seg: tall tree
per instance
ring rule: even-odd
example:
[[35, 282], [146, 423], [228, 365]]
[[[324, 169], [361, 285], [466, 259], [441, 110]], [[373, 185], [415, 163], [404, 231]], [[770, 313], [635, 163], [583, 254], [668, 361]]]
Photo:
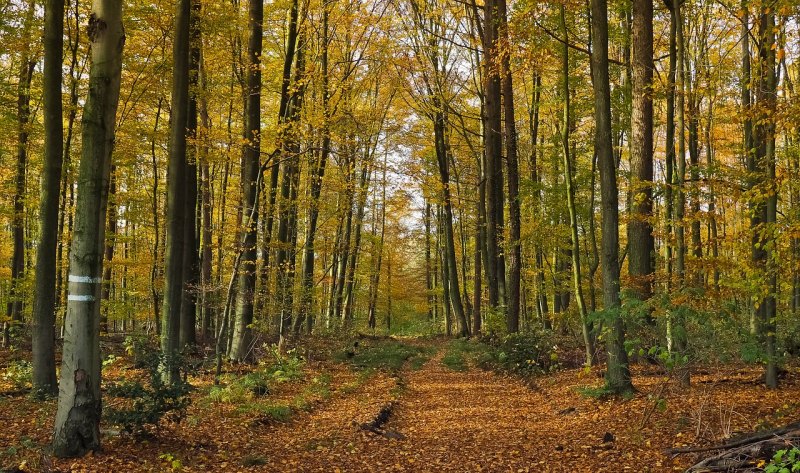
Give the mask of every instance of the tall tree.
[[[675, 123], [677, 138], [676, 166], [672, 184], [675, 190], [674, 217], [676, 249], [676, 257], [675, 270], [678, 281], [678, 289], [683, 290], [686, 286], [686, 264], [687, 248], [685, 234], [686, 225], [684, 220], [686, 203], [685, 185], [686, 167], [685, 98], [686, 80], [684, 56], [686, 52], [684, 32], [684, 23], [682, 11], [683, 0], [672, 0], [671, 19], [676, 36], [676, 61], [677, 65], [675, 87], [676, 103], [675, 107], [677, 118]], [[686, 355], [688, 341], [681, 310], [670, 315], [670, 334], [675, 354], [680, 358], [678, 374], [681, 385], [686, 386], [690, 385], [690, 374], [687, 363], [683, 359]]]
[[81, 456], [100, 447], [99, 423], [101, 410], [100, 387], [101, 365], [99, 337], [100, 295], [103, 257], [104, 223], [110, 168], [110, 152], [113, 145], [120, 85], [124, 31], [122, 25], [122, 2], [118, 0], [94, 0], [87, 32], [92, 46], [92, 62], [89, 79], [90, 86], [83, 113], [82, 150], [79, 174], [74, 236], [71, 244], [69, 288], [58, 405], [52, 451], [59, 457]]
[[633, 47], [632, 62], [632, 106], [630, 162], [631, 180], [630, 216], [627, 227], [629, 261], [628, 266], [637, 298], [641, 300], [648, 300], [653, 293], [654, 261], [655, 243], [653, 233], [653, 143], [653, 0], [634, 0], [632, 10], [632, 43]]
[[247, 94], [247, 102], [245, 122], [245, 131], [246, 135], [242, 160], [243, 230], [244, 231], [241, 266], [239, 270], [236, 309], [236, 317], [229, 357], [233, 360], [243, 360], [249, 356], [252, 337], [252, 329], [256, 275], [258, 217], [257, 203], [259, 190], [257, 185], [260, 168], [261, 122], [261, 55], [263, 40], [263, 0], [251, 0], [249, 4], [249, 23], [250, 35], [248, 43]]
[[758, 334], [761, 337], [766, 360], [765, 371], [765, 383], [768, 388], [775, 389], [778, 385], [776, 342], [777, 293], [778, 289], [774, 228], [777, 221], [776, 156], [775, 119], [777, 98], [775, 13], [773, 6], [761, 4], [758, 20], [758, 87], [756, 91], [756, 101], [757, 107], [754, 140], [756, 167], [756, 177], [761, 195], [756, 196], [756, 212], [753, 222], [753, 258], [764, 280], [765, 296], [758, 302], [759, 326]]
[[515, 116], [513, 80], [510, 64], [510, 48], [507, 15], [507, 0], [497, 0], [497, 7], [500, 39], [503, 46], [501, 63], [504, 124], [506, 143], [506, 157], [508, 181], [509, 221], [510, 228], [508, 257], [507, 308], [506, 320], [508, 333], [513, 333], [519, 331], [522, 256], [521, 237], [521, 216], [519, 190], [519, 169], [517, 151], [517, 134]]
[[608, 357], [608, 366], [605, 379], [609, 389], [617, 393], [629, 392], [633, 390], [624, 341], [625, 335], [622, 318], [619, 312], [620, 302], [620, 295], [618, 190], [615, 159], [613, 155], [608, 52], [608, 13], [606, 0], [591, 0], [592, 52], [591, 56], [593, 85], [595, 97], [594, 102], [595, 133], [594, 138], [594, 148], [598, 158], [601, 186], [602, 230], [602, 264], [604, 309], [609, 315], [610, 332], [606, 342]]
[[59, 234], [59, 208], [63, 153], [63, 120], [61, 95], [64, 25], [64, 0], [49, 0], [45, 3], [43, 92], [44, 118], [44, 161], [40, 205], [40, 237], [36, 259], [36, 284], [33, 314], [32, 348], [33, 356], [33, 386], [35, 390], [47, 394], [56, 394], [58, 390], [56, 377], [54, 340], [55, 316], [57, 295], [56, 291], [57, 245]]
[[488, 264], [486, 269], [489, 292], [489, 305], [495, 309], [505, 307], [506, 303], [505, 284], [505, 257], [503, 256], [504, 208], [503, 202], [502, 135], [502, 97], [501, 76], [497, 71], [497, 64], [500, 60], [499, 43], [500, 20], [497, 0], [487, 0], [484, 6], [484, 15], [485, 21], [483, 44], [484, 54], [484, 107], [485, 115], [484, 148], [486, 190], [486, 215]]
[[573, 164], [570, 151], [571, 105], [569, 75], [570, 70], [569, 55], [569, 40], [566, 19], [565, 7], [561, 4], [560, 11], [560, 22], [561, 30], [564, 41], [562, 59], [563, 108], [562, 133], [562, 141], [568, 212], [569, 210], [571, 244], [572, 276], [576, 302], [578, 308], [586, 353], [586, 366], [591, 366], [594, 361], [595, 352], [594, 345], [594, 336], [588, 317], [583, 291], [581, 267], [581, 256], [577, 212], [575, 201], [575, 186], [573, 178]]
[[173, 45], [173, 70], [171, 127], [167, 183], [167, 196], [165, 272], [165, 286], [162, 316], [161, 348], [165, 358], [164, 369], [164, 379], [170, 383], [177, 383], [180, 379], [179, 368], [175, 359], [180, 350], [180, 327], [184, 285], [184, 255], [186, 215], [186, 161], [189, 94], [189, 31], [191, 0], [178, 0], [175, 21], [175, 35]]
[[180, 346], [193, 348], [197, 341], [196, 334], [198, 287], [201, 277], [198, 231], [198, 147], [198, 93], [200, 61], [200, 24], [201, 4], [199, 0], [191, 0], [189, 45], [189, 96], [186, 132], [188, 141], [186, 159], [185, 185], [186, 189], [185, 210], [183, 272], [183, 297], [181, 308], [179, 338]]

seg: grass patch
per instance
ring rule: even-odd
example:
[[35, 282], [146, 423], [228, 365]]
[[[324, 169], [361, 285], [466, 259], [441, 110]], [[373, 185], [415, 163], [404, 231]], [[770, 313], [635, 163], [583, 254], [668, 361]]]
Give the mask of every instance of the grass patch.
[[243, 458], [242, 462], [243, 466], [247, 467], [262, 466], [267, 464], [267, 459], [263, 457], [255, 455], [248, 455]]
[[442, 363], [450, 369], [459, 372], [467, 371], [472, 363], [476, 364], [480, 366], [490, 357], [491, 348], [484, 343], [458, 339], [450, 342], [447, 347], [447, 351], [442, 359]]
[[[583, 397], [599, 400], [609, 399], [618, 395], [605, 384], [601, 386], [587, 386], [575, 387], [576, 391]], [[634, 396], [634, 392], [627, 392], [620, 395], [623, 399], [629, 399]]]
[[362, 370], [379, 370], [400, 371], [407, 361], [413, 369], [418, 369], [432, 356], [434, 349], [427, 347], [420, 347], [391, 340], [374, 342], [369, 345], [361, 344], [357, 347], [340, 352], [336, 357], [340, 361], [345, 361]]

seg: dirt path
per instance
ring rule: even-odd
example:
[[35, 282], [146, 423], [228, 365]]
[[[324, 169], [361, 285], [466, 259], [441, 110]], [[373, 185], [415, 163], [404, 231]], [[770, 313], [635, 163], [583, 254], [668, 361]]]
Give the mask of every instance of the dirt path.
[[[164, 457], [181, 459], [183, 472], [394, 472], [399, 471], [422, 472], [657, 472], [682, 471], [694, 460], [690, 457], [669, 458], [662, 452], [669, 447], [707, 442], [734, 433], [751, 431], [764, 420], [786, 411], [773, 422], [788, 423], [800, 395], [800, 375], [787, 377], [783, 390], [767, 391], [756, 381], [760, 373], [757, 367], [695, 374], [690, 391], [665, 383], [662, 374], [635, 366], [634, 383], [639, 391], [632, 399], [597, 400], [580, 395], [577, 388], [602, 384], [597, 371], [564, 370], [541, 377], [529, 386], [519, 379], [474, 368], [459, 373], [441, 363], [449, 345], [433, 343], [438, 353], [415, 371], [409, 362], [399, 373], [355, 371], [342, 362], [309, 369], [304, 382], [306, 386], [324, 371], [331, 376], [330, 394], [293, 414], [287, 423], [260, 423], [258, 415], [239, 412], [244, 405], [215, 404], [203, 407], [201, 400], [191, 408], [189, 417], [179, 425], [167, 425], [153, 438], [144, 442], [117, 436], [106, 439], [103, 451], [83, 459], [54, 461], [54, 471], [175, 471]], [[390, 401], [394, 407], [385, 429], [402, 434], [402, 439], [389, 438], [361, 429], [361, 424], [371, 421]], [[30, 416], [51, 420], [55, 402], [42, 405], [30, 403]], [[27, 434], [42, 446], [48, 441], [50, 429], [40, 426]], [[297, 391], [289, 389], [283, 399], [278, 392], [268, 398], [276, 402], [291, 402]]]
[[[261, 468], [300, 471], [560, 471], [670, 471], [673, 465], [660, 459], [639, 460], [624, 451], [631, 440], [617, 430], [612, 442], [603, 442], [604, 431], [594, 425], [605, 418], [602, 407], [596, 409], [568, 388], [553, 385], [545, 389], [532, 388], [515, 379], [476, 369], [460, 372], [453, 371], [441, 364], [442, 351], [419, 370], [402, 372], [400, 389], [391, 418], [385, 427], [403, 434], [403, 440], [389, 439], [360, 429], [358, 425], [371, 419], [390, 398], [386, 383], [369, 383], [366, 390], [355, 398], [344, 398], [272, 432], [271, 438], [278, 441], [281, 459], [279, 463], [272, 461]], [[624, 424], [611, 427], [618, 430], [626, 428]]]

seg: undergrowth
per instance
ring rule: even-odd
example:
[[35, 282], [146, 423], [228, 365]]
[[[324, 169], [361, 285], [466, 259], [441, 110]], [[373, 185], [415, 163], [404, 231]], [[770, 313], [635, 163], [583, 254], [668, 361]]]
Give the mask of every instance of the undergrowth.
[[356, 342], [352, 347], [338, 353], [335, 358], [340, 361], [344, 361], [361, 370], [379, 370], [400, 371], [407, 361], [412, 369], [419, 369], [433, 354], [435, 349], [431, 347], [421, 347], [392, 340], [363, 344]]

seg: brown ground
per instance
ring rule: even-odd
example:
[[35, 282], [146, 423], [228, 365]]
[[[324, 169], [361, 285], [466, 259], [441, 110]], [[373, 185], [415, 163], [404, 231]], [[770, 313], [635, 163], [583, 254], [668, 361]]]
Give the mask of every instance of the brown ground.
[[[359, 375], [342, 363], [326, 362], [309, 363], [304, 380], [282, 384], [269, 398], [290, 403], [324, 372], [331, 376], [330, 395], [308, 395], [306, 408], [295, 413], [287, 423], [259, 423], [260, 413], [242, 412], [231, 404], [203, 402], [203, 384], [210, 383], [210, 376], [193, 380], [200, 388], [188, 416], [180, 425], [164, 425], [150, 441], [108, 434], [102, 452], [79, 460], [54, 460], [41, 453], [51, 431], [56, 402], [34, 402], [23, 396], [0, 397], [0, 470], [25, 463], [25, 471], [96, 471], [100, 472], [175, 471], [165, 457], [179, 460], [183, 471], [322, 471], [326, 472], [373, 471], [530, 471], [643, 472], [682, 471], [696, 458], [686, 455], [673, 459], [663, 453], [667, 447], [702, 444], [769, 425], [776, 426], [798, 420], [800, 373], [789, 373], [780, 391], [771, 392], [760, 386], [758, 369], [725, 367], [694, 375], [692, 389], [682, 390], [656, 373], [635, 369], [634, 383], [640, 391], [630, 400], [597, 400], [579, 395], [576, 387], [601, 384], [597, 371], [567, 370], [529, 382], [473, 368], [465, 372], [452, 371], [440, 362], [445, 349], [440, 345], [438, 353], [418, 370], [408, 368], [395, 375], [381, 372], [369, 376]], [[402, 434], [405, 439], [391, 439], [360, 429], [361, 424], [370, 421], [392, 400], [395, 406], [385, 429]]]

